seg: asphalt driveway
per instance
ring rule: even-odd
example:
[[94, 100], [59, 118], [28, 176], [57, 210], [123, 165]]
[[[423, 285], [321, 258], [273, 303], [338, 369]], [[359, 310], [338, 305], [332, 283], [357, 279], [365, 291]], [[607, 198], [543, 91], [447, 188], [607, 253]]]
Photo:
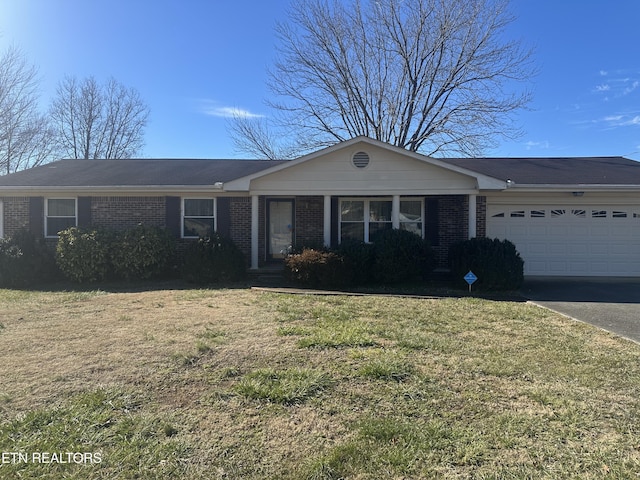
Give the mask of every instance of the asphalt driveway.
[[521, 290], [522, 295], [537, 304], [635, 341], [640, 343], [640, 278], [558, 278], [546, 277], [540, 278], [526, 279]]

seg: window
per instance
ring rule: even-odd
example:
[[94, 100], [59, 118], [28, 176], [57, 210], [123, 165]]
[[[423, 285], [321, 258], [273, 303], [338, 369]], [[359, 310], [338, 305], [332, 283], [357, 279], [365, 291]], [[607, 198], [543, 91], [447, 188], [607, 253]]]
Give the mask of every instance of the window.
[[[347, 239], [369, 242], [373, 241], [375, 234], [383, 230], [391, 229], [393, 225], [392, 220], [392, 199], [375, 199], [343, 199], [340, 203], [340, 241]], [[401, 200], [399, 206], [399, 228], [413, 232], [423, 237], [424, 201], [420, 200]]]
[[400, 200], [400, 229], [410, 231], [422, 237], [423, 237], [423, 212], [424, 202], [421, 200]]
[[377, 233], [383, 230], [392, 228], [392, 217], [391, 219], [392, 202], [387, 200], [371, 200], [369, 203], [369, 241], [371, 241], [375, 235]]
[[215, 202], [213, 198], [185, 198], [183, 201], [183, 209], [182, 236], [186, 238], [206, 237], [211, 235], [215, 230]]
[[56, 237], [59, 232], [68, 228], [77, 226], [77, 216], [76, 218], [77, 207], [76, 198], [51, 198], [46, 200], [45, 205], [45, 236], [50, 237]]

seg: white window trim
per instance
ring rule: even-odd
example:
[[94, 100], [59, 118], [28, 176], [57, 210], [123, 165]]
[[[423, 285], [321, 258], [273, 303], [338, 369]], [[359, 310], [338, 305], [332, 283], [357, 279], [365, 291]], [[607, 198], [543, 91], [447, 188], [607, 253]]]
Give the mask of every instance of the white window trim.
[[[360, 201], [364, 202], [364, 216], [363, 220], [364, 224], [364, 237], [366, 243], [370, 243], [369, 236], [370, 212], [370, 201], [387, 201], [392, 203], [392, 208], [394, 208], [393, 197], [341, 197], [339, 200], [338, 211], [339, 215], [338, 222], [338, 242], [342, 243], [342, 225], [343, 221], [341, 215], [343, 201]], [[425, 212], [424, 197], [400, 197], [397, 203], [398, 212], [392, 212], [392, 219], [389, 223], [393, 224], [394, 215], [399, 218], [400, 203], [403, 201], [419, 201], [421, 205], [421, 233], [421, 237], [425, 239]], [[361, 223], [354, 221], [345, 221], [345, 223]], [[398, 222], [401, 223], [408, 223], [406, 222]]]
[[[77, 227], [78, 223], [78, 201], [77, 197], [46, 197], [44, 200], [44, 226], [45, 238], [58, 238], [57, 231], [56, 234], [49, 234], [47, 227], [47, 220], [49, 217], [48, 212], [49, 204], [49, 200], [74, 200], [74, 226]], [[50, 217], [53, 218], [71, 218], [69, 217]]]
[[[200, 196], [187, 196], [181, 198], [181, 217], [180, 232], [181, 238], [186, 239], [196, 239], [200, 237], [196, 236], [186, 236], [184, 231], [185, 209], [185, 200], [213, 200], [213, 209], [214, 231], [215, 233], [217, 230], [217, 222], [218, 218], [217, 211], [217, 201], [216, 197]], [[190, 216], [185, 217], [190, 219]], [[199, 218], [204, 218], [200, 216]]]

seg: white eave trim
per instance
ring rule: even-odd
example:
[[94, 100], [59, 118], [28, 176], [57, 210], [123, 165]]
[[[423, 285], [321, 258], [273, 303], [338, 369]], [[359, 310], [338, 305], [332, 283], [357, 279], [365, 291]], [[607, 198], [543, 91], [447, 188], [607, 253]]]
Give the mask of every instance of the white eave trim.
[[23, 192], [31, 193], [36, 192], [67, 192], [90, 193], [115, 192], [138, 193], [164, 192], [168, 193], [175, 192], [224, 192], [222, 182], [211, 185], [152, 185], [130, 186], [121, 185], [107, 186], [75, 186], [71, 185], [67, 186], [0, 186], [0, 195], [3, 191], [12, 193]]
[[521, 184], [511, 183], [508, 190], [527, 191], [563, 192], [584, 191], [640, 191], [640, 185], [631, 185], [587, 184]]

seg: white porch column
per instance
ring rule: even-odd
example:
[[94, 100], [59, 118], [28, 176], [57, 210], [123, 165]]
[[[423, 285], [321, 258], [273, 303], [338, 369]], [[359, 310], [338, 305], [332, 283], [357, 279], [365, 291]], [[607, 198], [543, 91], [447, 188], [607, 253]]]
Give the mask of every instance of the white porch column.
[[258, 269], [259, 259], [259, 196], [253, 194], [251, 197], [251, 265], [250, 269]]
[[476, 221], [477, 195], [473, 194], [468, 194], [468, 201], [469, 206], [468, 223], [469, 221], [468, 227], [469, 239], [476, 237]]
[[323, 238], [325, 247], [331, 247], [331, 195], [324, 195], [324, 203]]
[[400, 196], [395, 194], [392, 198], [392, 210], [391, 214], [392, 228], [395, 229], [400, 229]]

